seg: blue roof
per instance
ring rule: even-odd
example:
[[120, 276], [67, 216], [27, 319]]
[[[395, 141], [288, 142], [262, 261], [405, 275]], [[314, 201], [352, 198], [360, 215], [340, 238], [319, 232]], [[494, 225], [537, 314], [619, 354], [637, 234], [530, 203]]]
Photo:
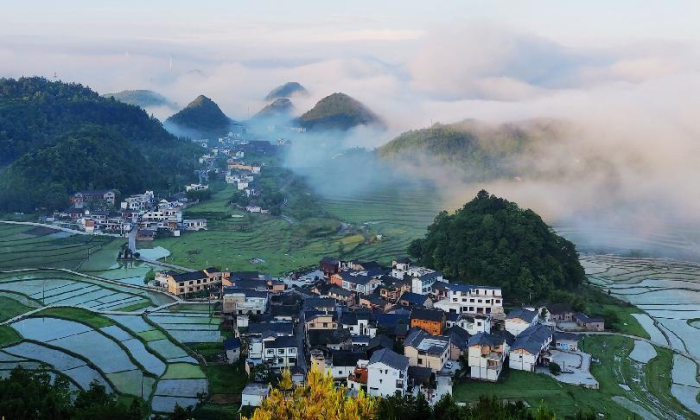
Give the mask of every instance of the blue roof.
[[241, 340], [238, 338], [229, 338], [224, 341], [224, 344], [225, 350], [232, 350], [239, 349], [241, 346]]
[[423, 305], [428, 298], [427, 296], [418, 294], [411, 292], [404, 292], [401, 296], [399, 300], [403, 300], [416, 305]]

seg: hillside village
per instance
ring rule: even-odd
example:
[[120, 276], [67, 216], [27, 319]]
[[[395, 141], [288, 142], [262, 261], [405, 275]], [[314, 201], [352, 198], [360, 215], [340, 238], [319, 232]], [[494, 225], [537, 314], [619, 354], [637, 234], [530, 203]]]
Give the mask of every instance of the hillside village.
[[295, 382], [303, 382], [308, 369], [315, 368], [328, 372], [336, 382], [354, 392], [362, 390], [373, 396], [423, 394], [428, 402], [435, 403], [445, 394], [451, 394], [454, 379], [497, 382], [505, 369], [551, 374], [553, 364], [558, 367], [556, 378], [563, 382], [595, 388], [599, 385], [589, 372], [590, 356], [578, 350], [579, 331], [604, 331], [604, 320], [576, 312], [567, 304], [555, 303], [537, 308], [525, 307], [507, 310], [507, 298], [498, 287], [452, 283], [439, 272], [414, 265], [408, 258], [396, 258], [388, 268], [374, 262], [352, 261], [324, 257], [315, 270], [296, 282], [255, 272], [232, 272], [213, 267], [185, 273], [161, 271], [149, 286], [184, 298], [198, 296], [221, 301], [220, 313], [233, 334], [223, 343], [228, 364], [243, 362], [250, 379], [242, 395], [243, 405], [258, 406], [270, 391], [269, 378], [288, 368]]
[[[120, 236], [134, 235], [138, 241], [152, 241], [159, 235], [180, 236], [181, 232], [207, 230], [207, 220], [203, 218], [189, 218], [183, 217], [184, 210], [210, 195], [209, 185], [205, 183], [194, 183], [184, 186], [182, 191], [169, 196], [161, 197], [152, 190], [120, 198], [118, 189], [76, 191], [70, 198], [70, 207], [41, 217], [40, 222], [63, 228], [78, 230], [92, 234], [106, 234]], [[263, 164], [254, 162], [248, 163], [244, 160], [246, 154], [257, 156], [274, 156], [282, 146], [289, 143], [281, 139], [275, 144], [261, 140], [244, 140], [239, 133], [229, 132], [226, 136], [219, 138], [213, 147], [209, 147], [210, 140], [206, 139], [193, 141], [209, 151], [198, 159], [203, 168], [197, 171], [200, 181], [206, 182], [210, 174], [221, 174], [226, 183], [235, 185], [238, 191], [246, 196], [246, 204], [240, 207], [248, 212], [268, 214], [271, 210], [256, 203], [256, 197], [261, 197], [261, 189], [255, 187], [255, 177], [261, 173]], [[227, 170], [221, 171], [217, 164], [219, 159], [225, 160]]]

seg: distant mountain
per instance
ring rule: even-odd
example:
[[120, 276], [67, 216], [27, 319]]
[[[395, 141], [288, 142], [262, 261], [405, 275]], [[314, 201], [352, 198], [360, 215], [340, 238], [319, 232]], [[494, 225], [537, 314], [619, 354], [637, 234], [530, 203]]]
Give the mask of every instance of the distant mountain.
[[166, 124], [174, 124], [181, 129], [190, 130], [194, 130], [204, 135], [220, 135], [226, 133], [230, 128], [232, 121], [224, 114], [216, 103], [209, 98], [203, 95], [199, 95], [196, 99], [191, 102], [183, 109], [166, 120]]
[[384, 126], [382, 120], [373, 112], [363, 104], [355, 99], [343, 93], [335, 93], [322, 99], [310, 110], [301, 116], [299, 120], [300, 125], [308, 129], [325, 129], [346, 130], [361, 125], [372, 125], [380, 127]]
[[145, 109], [151, 107], [168, 107], [173, 109], [177, 109], [177, 105], [158, 93], [150, 90], [125, 90], [120, 92], [103, 94], [102, 96], [106, 98], [112, 97], [120, 101], [130, 105], [135, 105]]
[[296, 82], [289, 82], [275, 88], [265, 97], [265, 101], [271, 101], [280, 98], [288, 98], [294, 95], [308, 95], [308, 91], [300, 84]]
[[453, 124], [435, 124], [428, 128], [405, 132], [380, 148], [378, 152], [381, 158], [396, 160], [407, 160], [426, 159], [435, 163], [454, 166], [461, 174], [475, 180], [485, 180], [503, 177], [513, 177], [536, 171], [534, 167], [529, 165], [524, 157], [533, 157], [542, 145], [553, 144], [559, 140], [568, 129], [568, 125], [561, 121], [542, 119], [496, 125], [492, 125], [472, 120], [467, 120]]
[[162, 124], [138, 107], [102, 97], [95, 92], [81, 85], [50, 81], [42, 78], [22, 78], [17, 80], [0, 78], [0, 166], [8, 165], [0, 171], [0, 211], [32, 211], [38, 207], [53, 209], [67, 206], [69, 194], [82, 189], [114, 188], [128, 194], [141, 191], [145, 188], [169, 192], [174, 188], [192, 180], [201, 148], [190, 142], [176, 138], [163, 129]]
[[271, 103], [267, 105], [257, 113], [254, 117], [256, 119], [264, 119], [282, 117], [289, 117], [294, 110], [294, 107], [291, 101], [287, 98], [278, 98]]

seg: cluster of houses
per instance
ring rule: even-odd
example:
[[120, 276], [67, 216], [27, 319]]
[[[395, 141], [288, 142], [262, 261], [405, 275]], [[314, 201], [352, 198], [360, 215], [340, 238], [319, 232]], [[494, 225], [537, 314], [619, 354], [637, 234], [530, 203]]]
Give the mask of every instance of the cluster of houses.
[[[183, 210], [190, 204], [185, 192], [178, 193], [172, 196], [164, 198], [157, 198], [153, 191], [146, 191], [142, 194], [137, 194], [126, 197], [117, 205], [116, 201], [117, 195], [116, 190], [92, 190], [75, 192], [70, 198], [71, 205], [67, 210], [55, 212], [52, 217], [44, 217], [42, 221], [52, 223], [64, 227], [80, 229], [88, 233], [94, 233], [98, 232], [125, 235], [136, 228], [136, 239], [141, 240], [153, 240], [159, 231], [166, 231], [176, 236], [180, 235], [181, 231], [194, 231], [206, 229], [207, 225], [206, 219], [183, 219]], [[209, 186], [198, 184], [191, 184], [185, 187], [185, 191], [197, 191], [206, 190]]]
[[[451, 283], [437, 271], [413, 266], [408, 259], [396, 259], [388, 269], [374, 262], [348, 261], [325, 258], [319, 264], [319, 279], [313, 285], [290, 288], [287, 283], [256, 272], [230, 272], [212, 268], [190, 273], [161, 272], [156, 278], [162, 288], [178, 295], [207, 290], [223, 299], [223, 314], [232, 320], [235, 336], [225, 342], [229, 362], [234, 363], [244, 357], [248, 368], [263, 367], [272, 371], [290, 369], [296, 381], [303, 381], [304, 373], [313, 366], [330, 374], [335, 380], [353, 392], [362, 390], [373, 396], [422, 393], [430, 403], [451, 392], [452, 375], [460, 368], [474, 380], [497, 381], [506, 364], [511, 369], [534, 371], [537, 366], [545, 366], [552, 360], [551, 351], [578, 351], [578, 335], [564, 330], [598, 330], [604, 328], [603, 321], [576, 312], [566, 305], [552, 305], [540, 308], [516, 308], [505, 314], [501, 289], [497, 287]], [[269, 389], [266, 385], [253, 382], [244, 391], [243, 400], [252, 405], [264, 398]]]

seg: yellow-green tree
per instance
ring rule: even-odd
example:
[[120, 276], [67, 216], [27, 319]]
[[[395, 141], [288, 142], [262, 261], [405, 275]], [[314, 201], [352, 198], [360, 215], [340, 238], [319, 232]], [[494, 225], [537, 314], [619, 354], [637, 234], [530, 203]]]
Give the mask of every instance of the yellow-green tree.
[[324, 374], [313, 368], [308, 374], [305, 386], [294, 386], [289, 371], [284, 372], [278, 388], [273, 389], [268, 397], [249, 420], [371, 420], [375, 418], [375, 400], [361, 391], [357, 397], [348, 398], [344, 387], [335, 387], [332, 377], [328, 374]]

